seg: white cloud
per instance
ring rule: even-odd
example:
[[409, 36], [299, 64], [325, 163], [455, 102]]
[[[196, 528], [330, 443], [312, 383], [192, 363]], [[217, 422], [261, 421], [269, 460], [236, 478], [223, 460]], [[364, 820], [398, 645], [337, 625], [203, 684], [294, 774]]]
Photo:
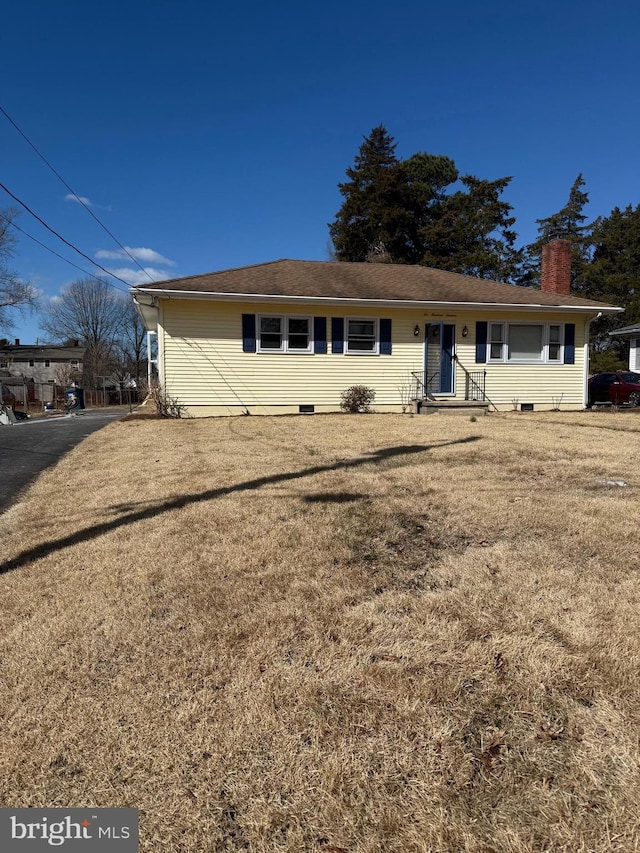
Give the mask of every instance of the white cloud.
[[127, 256], [121, 251], [99, 250], [95, 253], [95, 257], [101, 259], [120, 259]]
[[77, 196], [72, 193], [68, 193], [65, 197], [65, 201], [73, 202], [78, 204], [81, 203], [87, 206], [93, 206], [89, 198], [80, 196]]
[[155, 269], [151, 267], [145, 267], [144, 270], [140, 270], [129, 268], [110, 269], [111, 273], [129, 284], [134, 285], [149, 283], [151, 280], [156, 281], [166, 279], [167, 275], [166, 271]]
[[95, 253], [95, 257], [101, 259], [128, 259], [132, 258], [147, 263], [152, 263], [172, 267], [176, 265], [175, 262], [169, 259], [152, 249], [144, 247], [133, 247], [125, 246], [123, 250], [114, 251], [108, 250], [99, 250]]

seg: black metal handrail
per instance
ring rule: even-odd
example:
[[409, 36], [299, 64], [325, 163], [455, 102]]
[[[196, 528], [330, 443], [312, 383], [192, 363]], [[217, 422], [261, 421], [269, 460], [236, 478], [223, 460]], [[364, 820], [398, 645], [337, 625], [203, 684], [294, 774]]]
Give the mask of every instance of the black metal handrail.
[[465, 374], [465, 399], [475, 401], [484, 399], [486, 386], [486, 371], [467, 371]]
[[415, 393], [413, 393], [414, 389], [412, 387], [412, 397], [416, 398], [423, 397], [426, 391], [426, 388], [424, 380], [424, 371], [411, 371], [411, 374], [414, 380], [415, 384]]
[[[486, 370], [470, 372], [460, 361], [458, 356], [454, 354], [453, 358], [465, 374], [465, 400], [479, 400], [488, 402], [496, 412], [499, 411], [497, 407], [488, 397], [485, 390], [486, 376]], [[474, 373], [478, 378], [482, 377], [481, 385], [474, 377]]]
[[413, 397], [434, 400], [433, 393], [428, 390], [428, 382], [437, 374], [434, 374], [430, 377], [426, 375], [425, 371], [410, 371], [415, 381], [415, 393], [411, 393]]

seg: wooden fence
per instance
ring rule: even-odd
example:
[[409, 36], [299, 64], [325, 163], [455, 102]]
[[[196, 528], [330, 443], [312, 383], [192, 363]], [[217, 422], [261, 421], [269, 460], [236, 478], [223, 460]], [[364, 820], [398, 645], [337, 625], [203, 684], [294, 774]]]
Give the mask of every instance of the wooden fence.
[[[51, 383], [41, 383], [29, 382], [16, 384], [3, 381], [4, 390], [9, 392], [4, 401], [13, 407], [26, 412], [33, 411], [42, 411], [46, 405], [53, 404], [55, 408], [63, 408], [65, 400], [65, 388]], [[137, 389], [123, 388], [121, 389], [84, 389], [84, 397], [85, 407], [92, 408], [119, 405], [138, 404], [138, 394]]]

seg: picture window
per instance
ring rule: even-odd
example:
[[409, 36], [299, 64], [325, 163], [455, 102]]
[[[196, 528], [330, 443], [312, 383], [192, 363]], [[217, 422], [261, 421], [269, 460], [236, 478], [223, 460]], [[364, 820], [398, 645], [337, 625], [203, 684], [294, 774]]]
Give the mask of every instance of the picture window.
[[535, 324], [508, 324], [508, 361], [542, 361], [544, 357], [544, 348], [543, 344], [544, 332], [544, 326]]
[[561, 363], [563, 359], [564, 328], [562, 324], [528, 323], [501, 323], [491, 322], [489, 326], [489, 361], [494, 362], [525, 363]]

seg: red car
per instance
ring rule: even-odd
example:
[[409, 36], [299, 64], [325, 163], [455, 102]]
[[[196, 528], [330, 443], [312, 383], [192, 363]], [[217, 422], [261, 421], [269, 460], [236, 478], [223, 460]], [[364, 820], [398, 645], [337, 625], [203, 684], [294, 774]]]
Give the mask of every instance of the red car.
[[605, 403], [609, 403], [617, 405], [624, 404], [635, 407], [640, 405], [640, 374], [629, 371], [619, 371], [615, 372], [594, 374], [588, 381], [589, 394], [589, 406]]

